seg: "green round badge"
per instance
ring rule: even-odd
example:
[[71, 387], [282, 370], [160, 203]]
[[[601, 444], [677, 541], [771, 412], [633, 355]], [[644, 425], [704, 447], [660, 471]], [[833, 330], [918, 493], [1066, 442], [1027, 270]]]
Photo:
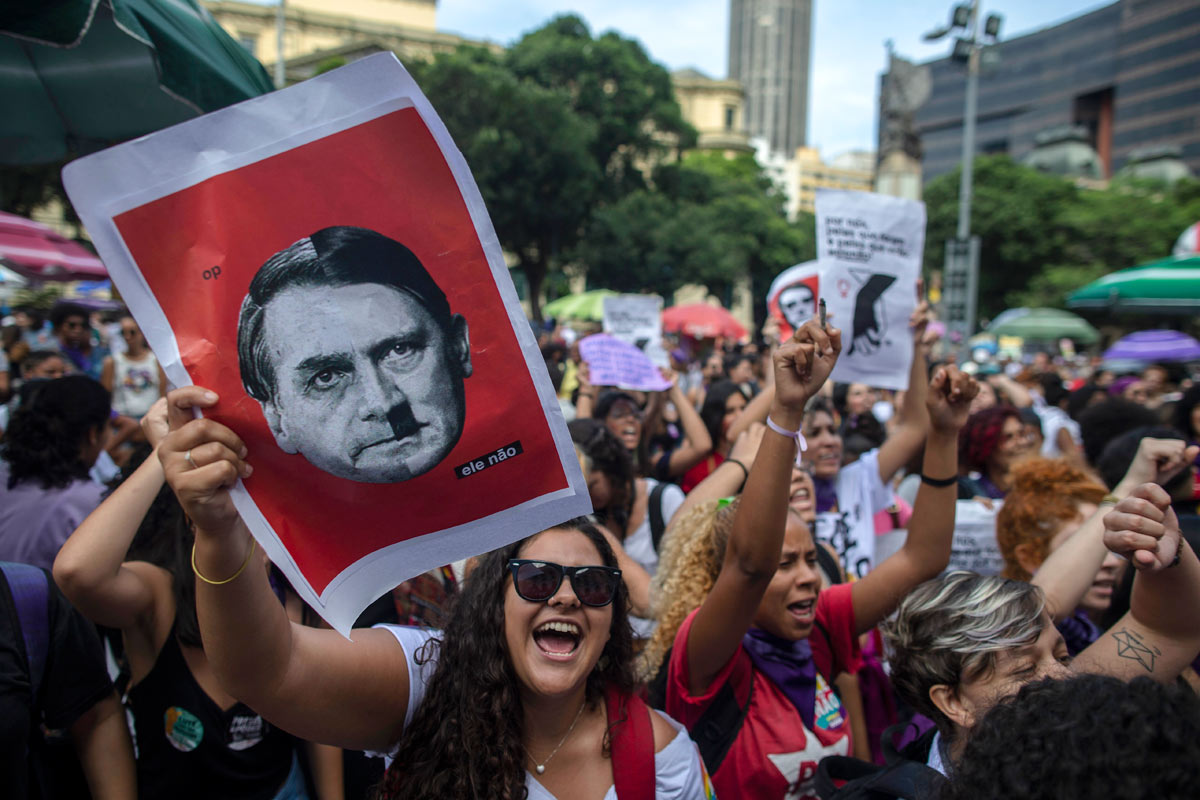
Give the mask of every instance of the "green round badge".
[[190, 752], [199, 746], [204, 734], [203, 723], [194, 715], [181, 707], [169, 707], [164, 714], [165, 735], [169, 742], [178, 750], [184, 752]]

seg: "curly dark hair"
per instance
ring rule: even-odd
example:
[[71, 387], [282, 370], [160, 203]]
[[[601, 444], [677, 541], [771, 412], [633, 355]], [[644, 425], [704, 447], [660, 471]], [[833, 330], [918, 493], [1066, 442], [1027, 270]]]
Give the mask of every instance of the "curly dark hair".
[[1127, 683], [1109, 676], [1083, 675], [1063, 680], [1043, 680], [1024, 686], [1018, 694], [998, 704], [973, 728], [961, 758], [953, 770], [951, 783], [939, 793], [939, 800], [966, 800], [1116, 797], [1128, 800], [1193, 797], [1200, 785], [1200, 698], [1188, 688], [1140, 677]]
[[1018, 411], [1010, 406], [995, 406], [972, 413], [959, 433], [959, 464], [967, 469], [985, 472], [988, 460], [1000, 444], [1003, 426], [1009, 418], [1020, 419]]
[[[377, 792], [377, 800], [450, 800], [483, 797], [522, 800], [527, 797], [519, 680], [512, 666], [505, 638], [504, 595], [511, 582], [507, 562], [519, 554], [532, 537], [484, 555], [465, 583], [450, 612], [449, 621], [440, 639], [434, 639], [417, 654], [417, 661], [439, 660], [436, 670], [429, 682], [425, 699], [402, 736], [394, 760]], [[592, 707], [601, 702], [607, 685], [628, 692], [636, 687], [633, 669], [633, 634], [629, 623], [627, 591], [622, 581], [613, 600], [610, 635], [598, 663], [587, 678], [586, 697]], [[599, 530], [584, 518], [564, 522], [555, 528], [581, 532], [595, 545], [605, 566], [617, 566], [616, 556]]]
[[576, 419], [567, 424], [573, 441], [598, 470], [607, 476], [612, 486], [612, 496], [607, 507], [594, 509], [596, 518], [603, 524], [611, 521], [623, 539], [631, 514], [636, 495], [634, 470], [630, 453], [602, 421], [595, 419]]
[[76, 480], [86, 479], [91, 465], [83, 462], [80, 452], [90, 434], [104, 428], [111, 414], [111, 395], [99, 383], [86, 376], [74, 375], [43, 382], [22, 393], [22, 403], [13, 414], [6, 430], [1, 456], [9, 465], [8, 489], [26, 481], [38, 481], [44, 489], [64, 488]]
[[749, 403], [749, 399], [741, 387], [728, 380], [721, 380], [711, 385], [707, 392], [700, 410], [699, 414], [709, 433], [715, 449], [723, 439], [722, 423], [726, 412], [726, 403], [729, 397], [735, 393], [740, 394]]

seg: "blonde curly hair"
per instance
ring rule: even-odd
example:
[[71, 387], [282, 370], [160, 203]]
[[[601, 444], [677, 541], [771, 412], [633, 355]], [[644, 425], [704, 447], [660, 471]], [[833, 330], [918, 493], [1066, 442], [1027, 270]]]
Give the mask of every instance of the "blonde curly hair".
[[740, 498], [731, 501], [715, 500], [699, 505], [672, 522], [664, 539], [659, 565], [651, 586], [652, 612], [659, 625], [642, 652], [638, 664], [639, 676], [648, 682], [656, 675], [682, 624], [689, 613], [700, 606], [711, 590], [720, 571]]

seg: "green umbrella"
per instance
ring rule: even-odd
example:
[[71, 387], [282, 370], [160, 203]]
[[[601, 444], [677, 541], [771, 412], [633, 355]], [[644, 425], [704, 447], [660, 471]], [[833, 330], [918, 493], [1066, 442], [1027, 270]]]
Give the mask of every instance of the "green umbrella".
[[1069, 295], [1067, 305], [1072, 308], [1085, 309], [1109, 309], [1117, 311], [1139, 311], [1145, 313], [1174, 314], [1200, 314], [1200, 256], [1170, 258], [1117, 271], [1098, 279]]
[[1052, 341], [1064, 338], [1071, 339], [1085, 345], [1097, 343], [1100, 339], [1100, 334], [1092, 325], [1077, 315], [1064, 310], [1049, 308], [1017, 308], [1003, 312], [987, 327], [987, 332], [996, 336], [1008, 336], [1019, 337], [1023, 339]]
[[568, 319], [594, 321], [601, 321], [603, 317], [603, 301], [605, 297], [618, 295], [614, 290], [600, 289], [577, 294], [563, 296], [547, 304], [543, 309], [544, 316], [561, 320]]
[[201, 114], [271, 91], [274, 87], [262, 65], [228, 35], [195, 0], [4, 0], [0, 5], [0, 106], [0, 163], [11, 165], [49, 163], [80, 155], [190, 119]]

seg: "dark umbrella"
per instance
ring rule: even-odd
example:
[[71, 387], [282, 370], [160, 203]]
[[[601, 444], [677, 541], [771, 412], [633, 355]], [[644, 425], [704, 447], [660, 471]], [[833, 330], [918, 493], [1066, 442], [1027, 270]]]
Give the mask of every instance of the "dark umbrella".
[[0, 163], [11, 165], [49, 163], [80, 155], [181, 122], [207, 112], [271, 91], [273, 86], [262, 65], [228, 35], [196, 0], [4, 0], [0, 5], [0, 76]]

